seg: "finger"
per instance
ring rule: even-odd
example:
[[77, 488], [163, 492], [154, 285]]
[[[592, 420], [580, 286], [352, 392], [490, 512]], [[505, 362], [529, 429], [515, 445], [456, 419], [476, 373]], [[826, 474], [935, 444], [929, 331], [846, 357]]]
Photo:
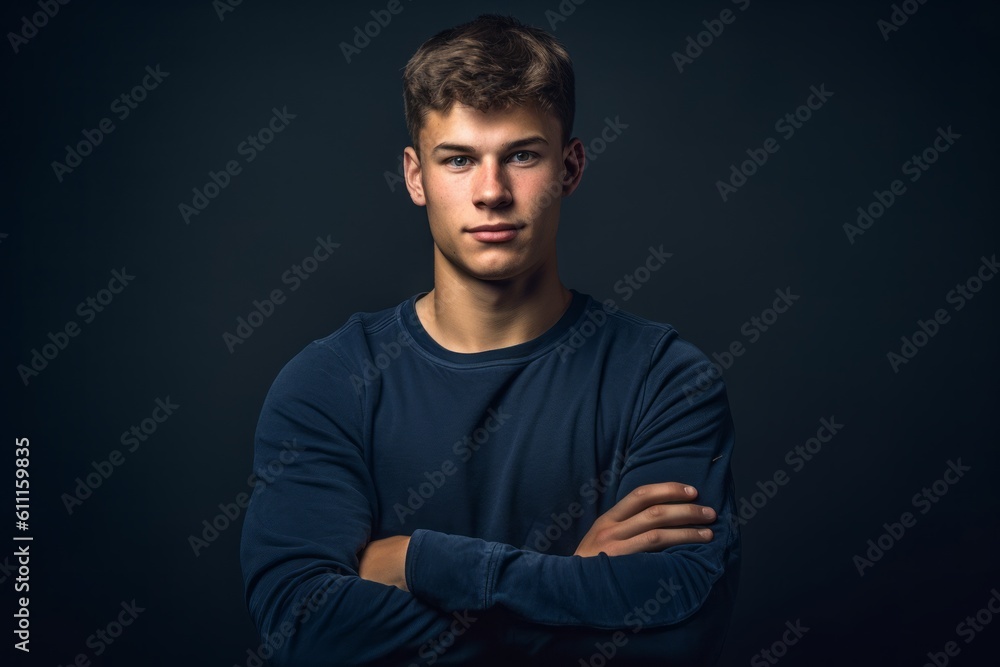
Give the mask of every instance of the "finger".
[[622, 540], [630, 538], [652, 530], [663, 529], [702, 524], [711, 524], [716, 520], [717, 514], [712, 508], [694, 504], [674, 504], [653, 505], [644, 509], [634, 516], [616, 524], [610, 533], [613, 538]]
[[614, 521], [623, 521], [637, 514], [651, 505], [673, 502], [689, 502], [697, 497], [697, 491], [691, 486], [676, 482], [666, 482], [661, 483], [638, 486], [603, 515]]
[[705, 528], [673, 528], [652, 530], [623, 541], [614, 542], [605, 552], [609, 555], [626, 555], [645, 552], [658, 552], [670, 547], [685, 544], [698, 544], [710, 542], [714, 535], [712, 530]]

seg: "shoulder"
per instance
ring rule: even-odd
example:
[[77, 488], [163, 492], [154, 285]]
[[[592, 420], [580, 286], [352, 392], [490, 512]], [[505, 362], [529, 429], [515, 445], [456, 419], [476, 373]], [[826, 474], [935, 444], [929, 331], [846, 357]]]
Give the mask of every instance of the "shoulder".
[[360, 360], [366, 357], [372, 338], [395, 323], [400, 304], [373, 311], [355, 312], [339, 327], [331, 333], [308, 343], [282, 367], [272, 385], [271, 393], [290, 390], [307, 391], [321, 386], [328, 392], [346, 386], [354, 394], [351, 384], [353, 378], [357, 377], [360, 371]]
[[593, 302], [592, 307], [607, 316], [612, 345], [620, 348], [634, 360], [632, 366], [639, 365], [644, 373], [647, 397], [665, 392], [684, 397], [687, 401], [698, 402], [702, 399], [725, 393], [720, 366], [716, 364], [693, 342], [683, 337], [672, 324], [641, 316], [616, 306], [610, 298], [603, 303]]
[[707, 355], [695, 344], [682, 336], [672, 324], [642, 316], [616, 306], [613, 300], [609, 299], [602, 302], [592, 301], [590, 309], [595, 314], [590, 317], [608, 317], [610, 333], [616, 345], [630, 345], [641, 346], [646, 350], [650, 368], [657, 366], [671, 365], [681, 368], [710, 364]]

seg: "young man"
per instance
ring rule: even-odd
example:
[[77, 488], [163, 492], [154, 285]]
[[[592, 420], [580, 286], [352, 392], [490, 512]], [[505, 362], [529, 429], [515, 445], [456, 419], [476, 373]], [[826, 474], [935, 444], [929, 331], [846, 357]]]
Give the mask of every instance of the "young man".
[[713, 663], [720, 653], [734, 598], [740, 549], [730, 468], [734, 431], [722, 382], [699, 382], [712, 376], [708, 359], [669, 326], [634, 316], [562, 285], [557, 270], [556, 237], [561, 201], [578, 187], [586, 163], [582, 143], [572, 137], [574, 80], [570, 58], [553, 36], [504, 17], [486, 16], [439, 34], [420, 47], [405, 69], [404, 109], [414, 145], [405, 149], [404, 172], [413, 203], [426, 207], [434, 244], [434, 287], [384, 311], [354, 314], [337, 332], [306, 347], [279, 374], [266, 398], [256, 433], [255, 469], [280, 459], [283, 470], [256, 489], [246, 515], [241, 553], [248, 607], [276, 665], [605, 664], [701, 665]]

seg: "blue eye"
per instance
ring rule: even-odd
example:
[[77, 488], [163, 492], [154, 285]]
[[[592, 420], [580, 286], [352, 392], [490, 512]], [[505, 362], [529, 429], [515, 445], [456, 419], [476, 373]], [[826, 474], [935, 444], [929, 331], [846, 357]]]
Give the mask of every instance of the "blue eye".
[[513, 157], [523, 156], [523, 159], [515, 159], [514, 162], [526, 162], [531, 160], [534, 156], [533, 152], [527, 151], [522, 151], [515, 153]]
[[[463, 167], [467, 165], [468, 158], [464, 156], [457, 156], [450, 158], [446, 161], [449, 165], [457, 167]], [[466, 161], [461, 163], [457, 163], [456, 161]]]

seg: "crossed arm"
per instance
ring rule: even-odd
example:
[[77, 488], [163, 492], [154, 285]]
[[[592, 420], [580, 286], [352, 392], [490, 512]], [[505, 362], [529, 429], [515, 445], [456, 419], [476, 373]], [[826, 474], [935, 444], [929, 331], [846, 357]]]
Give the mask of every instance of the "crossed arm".
[[[618, 556], [644, 552], [657, 552], [676, 545], [710, 542], [713, 534], [710, 528], [695, 528], [700, 524], [712, 524], [718, 515], [711, 507], [693, 504], [698, 492], [694, 487], [676, 482], [666, 482], [638, 487], [595, 521], [574, 552], [574, 556], [591, 557], [603, 553], [609, 556]], [[410, 591], [406, 584], [405, 567], [410, 536], [393, 536], [370, 542], [360, 556], [359, 574], [361, 578]]]

